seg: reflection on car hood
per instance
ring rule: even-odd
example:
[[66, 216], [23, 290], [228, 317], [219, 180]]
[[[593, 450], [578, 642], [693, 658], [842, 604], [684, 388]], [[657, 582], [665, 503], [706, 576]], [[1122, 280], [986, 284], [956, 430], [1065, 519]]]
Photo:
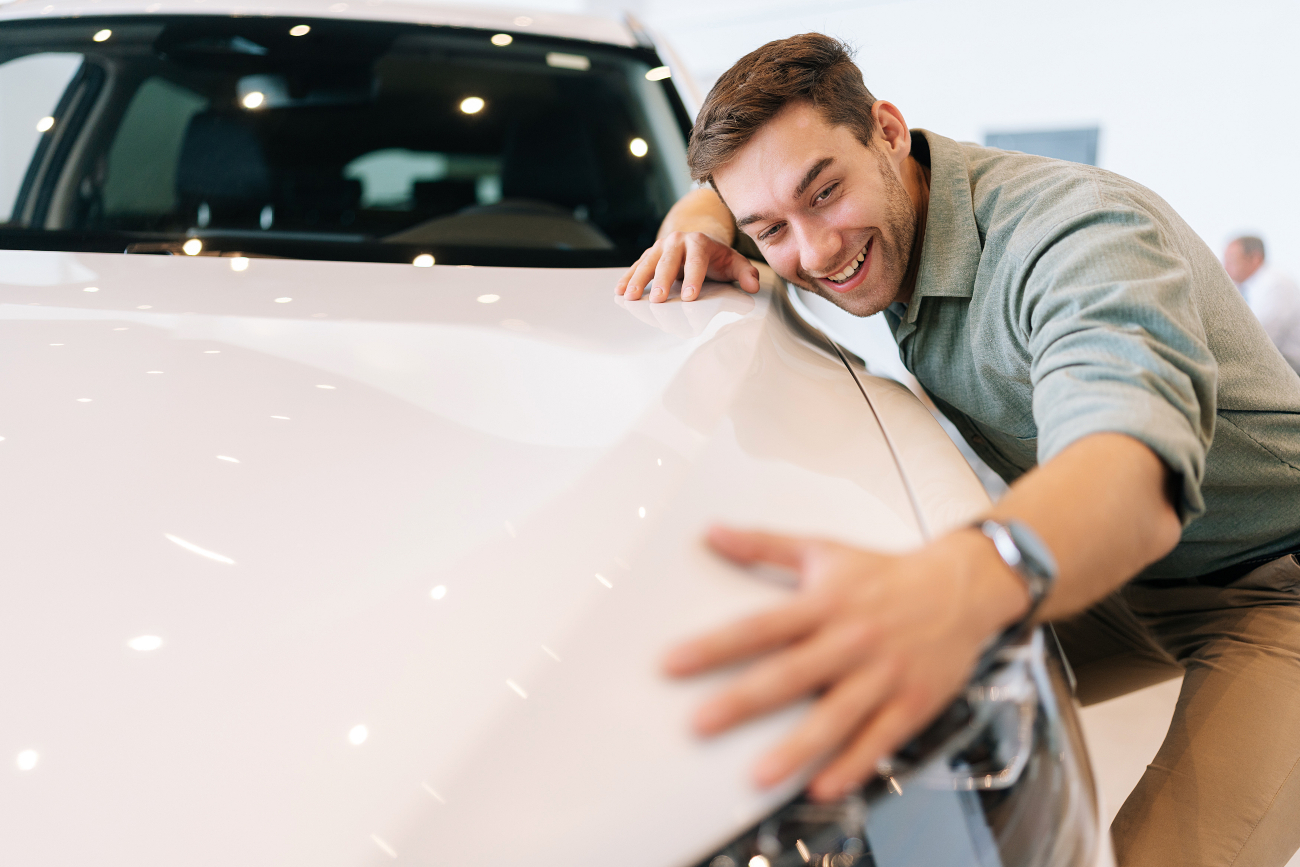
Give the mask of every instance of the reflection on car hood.
[[[0, 251], [0, 459], [7, 490], [0, 511], [6, 580], [0, 615], [0, 680], [7, 690], [0, 745], [39, 757], [0, 786], [8, 863], [222, 865], [410, 863], [587, 864], [610, 860], [654, 867], [685, 863], [733, 835], [793, 792], [752, 790], [747, 768], [798, 709], [706, 743], [689, 734], [688, 712], [718, 680], [670, 683], [657, 670], [665, 645], [708, 625], [781, 600], [788, 590], [719, 562], [699, 543], [711, 519], [831, 536], [894, 551], [922, 538], [880, 427], [841, 362], [794, 337], [773, 304], [773, 277], [759, 297], [712, 285], [693, 305], [630, 303], [612, 294], [617, 272], [441, 267]], [[979, 508], [983, 495], [954, 452], [927, 451], [923, 498], [957, 516]], [[873, 380], [894, 437], [914, 449], [938, 428], [899, 389]]]

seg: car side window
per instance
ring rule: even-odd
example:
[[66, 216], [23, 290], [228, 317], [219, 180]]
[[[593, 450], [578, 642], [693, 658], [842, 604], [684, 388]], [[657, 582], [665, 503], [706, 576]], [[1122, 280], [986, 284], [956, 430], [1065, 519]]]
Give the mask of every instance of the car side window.
[[0, 64], [0, 223], [9, 222], [25, 178], [42, 139], [54, 127], [56, 108], [83, 61], [82, 54], [46, 52], [28, 55]]
[[136, 228], [148, 226], [161, 218], [169, 217], [176, 209], [176, 176], [182, 144], [187, 127], [192, 117], [207, 108], [209, 100], [188, 89], [159, 77], [151, 77], [140, 85], [126, 110], [106, 158], [105, 173], [100, 194], [104, 222]]

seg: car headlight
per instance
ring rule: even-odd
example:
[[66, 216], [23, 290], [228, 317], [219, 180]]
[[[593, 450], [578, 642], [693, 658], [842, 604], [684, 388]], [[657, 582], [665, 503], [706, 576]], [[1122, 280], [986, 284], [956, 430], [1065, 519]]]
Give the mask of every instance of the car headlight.
[[1047, 867], [1094, 863], [1100, 842], [1094, 785], [1071, 701], [1067, 670], [1054, 641], [1044, 642], [1045, 631], [1039, 629], [1025, 643], [1001, 648], [963, 694], [925, 730], [880, 766], [881, 776], [851, 796], [831, 804], [817, 804], [800, 795], [699, 863], [699, 867], [953, 867], [959, 865]]

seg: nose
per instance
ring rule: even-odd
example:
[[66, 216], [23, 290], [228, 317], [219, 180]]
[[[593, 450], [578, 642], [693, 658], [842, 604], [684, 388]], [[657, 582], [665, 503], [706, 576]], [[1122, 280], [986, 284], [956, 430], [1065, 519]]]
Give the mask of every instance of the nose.
[[801, 221], [792, 221], [791, 228], [799, 249], [800, 263], [804, 271], [810, 274], [825, 276], [840, 263], [843, 252], [843, 244], [838, 233], [827, 228], [823, 225]]

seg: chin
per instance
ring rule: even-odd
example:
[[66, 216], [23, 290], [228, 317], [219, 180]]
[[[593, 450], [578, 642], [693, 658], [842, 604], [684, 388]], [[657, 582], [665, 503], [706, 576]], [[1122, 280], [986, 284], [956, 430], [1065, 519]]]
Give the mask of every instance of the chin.
[[809, 289], [852, 315], [865, 318], [882, 311], [889, 305], [897, 293], [882, 292], [876, 287], [862, 286], [850, 293], [840, 294], [827, 290], [823, 287], [802, 286], [802, 288]]

